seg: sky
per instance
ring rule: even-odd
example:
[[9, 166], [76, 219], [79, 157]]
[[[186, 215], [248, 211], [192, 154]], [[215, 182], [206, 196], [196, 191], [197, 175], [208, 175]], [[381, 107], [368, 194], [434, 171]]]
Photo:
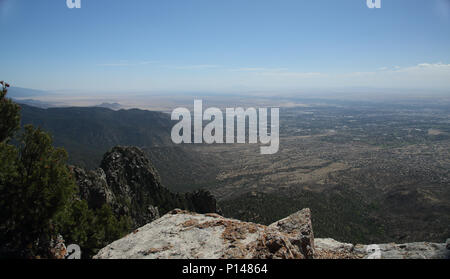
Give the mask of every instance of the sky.
[[381, 0], [381, 9], [368, 9], [365, 0], [269, 0], [81, 0], [81, 9], [68, 9], [65, 0], [0, 0], [0, 78], [20, 87], [63, 92], [156, 91], [199, 92], [293, 91], [305, 89], [350, 88], [356, 87], [369, 88], [416, 89], [450, 91], [450, 0]]

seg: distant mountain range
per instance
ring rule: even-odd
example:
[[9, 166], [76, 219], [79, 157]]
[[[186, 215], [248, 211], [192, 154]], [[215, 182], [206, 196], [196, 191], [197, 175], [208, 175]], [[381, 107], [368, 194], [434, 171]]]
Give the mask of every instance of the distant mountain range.
[[211, 187], [217, 173], [217, 169], [208, 158], [188, 146], [177, 145], [173, 144], [170, 138], [170, 132], [173, 125], [169, 115], [165, 113], [137, 109], [123, 110], [113, 110], [109, 108], [95, 107], [72, 107], [43, 109], [21, 103], [22, 125], [31, 124], [40, 127], [44, 130], [51, 133], [55, 146], [63, 147], [68, 151], [70, 164], [89, 169], [97, 168], [101, 161], [104, 154], [116, 145], [141, 147], [159, 171], [163, 184], [172, 190], [183, 192], [199, 189], [201, 187]]
[[11, 87], [9, 88], [8, 89], [8, 96], [11, 98], [27, 98], [41, 96], [46, 95], [50, 95], [51, 93], [47, 91], [31, 89], [27, 88], [17, 87]]
[[19, 104], [24, 105], [28, 105], [33, 107], [42, 108], [47, 109], [45, 108], [55, 107], [56, 105], [52, 103], [43, 102], [38, 100], [30, 99], [20, 99], [12, 98], [12, 100]]
[[117, 110], [122, 108], [122, 105], [118, 103], [110, 103], [104, 102], [96, 106], [97, 107], [108, 108], [113, 110]]
[[70, 163], [87, 168], [93, 168], [98, 166], [104, 153], [116, 145], [125, 145], [143, 147], [171, 145], [170, 135], [171, 123], [170, 116], [164, 113], [135, 109], [115, 111], [107, 108], [97, 107], [80, 107], [52, 108], [44, 109], [27, 105], [21, 103], [22, 125], [33, 124], [52, 134], [56, 146], [64, 147], [68, 151]]
[[12, 99], [18, 103], [40, 108], [46, 108], [60, 106], [60, 104], [53, 102], [45, 102], [35, 99], [38, 97], [51, 95], [52, 93], [47, 91], [31, 89], [18, 87], [12, 87], [8, 89], [8, 97]]

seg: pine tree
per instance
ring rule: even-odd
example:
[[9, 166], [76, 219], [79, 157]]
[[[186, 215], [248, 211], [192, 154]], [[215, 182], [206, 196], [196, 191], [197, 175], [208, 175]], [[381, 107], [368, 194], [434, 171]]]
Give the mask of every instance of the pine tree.
[[3, 82], [5, 81], [0, 81], [0, 118], [1, 116], [0, 125], [0, 142], [7, 141], [20, 126], [20, 107], [16, 104], [10, 99], [6, 98], [7, 90], [10, 84]]
[[30, 125], [26, 125], [23, 131], [17, 138], [17, 145], [8, 143], [20, 126], [20, 107], [6, 97], [8, 84], [2, 81], [0, 96], [0, 226], [0, 257], [49, 257], [49, 242], [60, 234], [71, 243], [75, 243], [79, 245], [88, 257], [94, 255], [100, 248], [121, 237], [128, 232], [131, 226], [130, 218], [125, 216], [115, 217], [109, 205], [105, 205], [96, 211], [89, 209], [86, 201], [80, 200], [77, 195], [78, 189], [72, 174], [66, 164], [68, 154], [64, 149], [53, 147], [51, 135]]
[[62, 149], [53, 148], [51, 138], [47, 133], [28, 125], [20, 137], [20, 143], [18, 148], [4, 143], [1, 144], [0, 153], [3, 160], [0, 164], [0, 204], [2, 209], [0, 213], [0, 241], [7, 246], [10, 251], [18, 251], [25, 256], [45, 255], [47, 251], [41, 246], [50, 240], [56, 233], [56, 228], [53, 220], [59, 213], [64, 211], [75, 195], [77, 188], [69, 170], [66, 165], [67, 153]]

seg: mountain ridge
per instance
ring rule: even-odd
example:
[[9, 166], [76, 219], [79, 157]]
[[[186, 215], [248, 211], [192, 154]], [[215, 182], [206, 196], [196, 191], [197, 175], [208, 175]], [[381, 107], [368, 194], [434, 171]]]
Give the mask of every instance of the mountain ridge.
[[115, 111], [108, 108], [96, 107], [76, 107], [50, 108], [44, 109], [22, 104], [21, 108], [22, 124], [31, 124], [41, 128], [53, 135], [55, 146], [63, 147], [69, 152], [69, 163], [92, 169], [97, 167], [101, 161], [103, 154], [116, 145], [139, 146], [152, 146], [171, 145], [170, 135], [171, 123], [170, 116], [164, 113], [137, 109], [119, 110]]
[[161, 184], [158, 172], [142, 150], [136, 147], [130, 147], [116, 146], [105, 154], [99, 168], [89, 171], [74, 166], [70, 167], [80, 190], [80, 198], [87, 201], [90, 208], [97, 209], [106, 204], [110, 205], [116, 216], [128, 215], [133, 221], [133, 227], [139, 227], [160, 217], [160, 213], [164, 214], [175, 208], [181, 208], [202, 213], [218, 213], [215, 199], [208, 191], [200, 190], [181, 194], [172, 192]]

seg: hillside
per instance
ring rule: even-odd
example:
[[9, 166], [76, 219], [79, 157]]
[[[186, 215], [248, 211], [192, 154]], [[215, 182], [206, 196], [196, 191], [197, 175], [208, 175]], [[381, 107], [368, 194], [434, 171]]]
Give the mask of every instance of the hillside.
[[280, 124], [281, 128], [280, 151], [272, 156], [260, 156], [257, 145], [173, 145], [170, 139], [171, 122], [168, 114], [141, 110], [123, 110], [115, 111], [104, 108], [62, 108], [42, 109], [22, 105], [23, 123], [34, 123], [51, 132], [57, 146], [64, 146], [69, 152], [70, 163], [90, 169], [96, 168], [100, 164], [103, 154], [115, 145], [132, 145], [140, 147], [152, 161], [161, 176], [161, 183], [173, 192], [184, 192], [206, 188], [216, 197], [226, 217], [265, 224], [269, 224], [304, 207], [310, 207], [315, 213], [313, 217], [318, 237], [331, 237], [341, 241], [366, 243], [432, 241], [436, 242], [449, 237], [449, 205], [450, 145], [448, 123], [448, 107], [408, 106], [368, 104], [339, 103], [287, 109], [281, 111]]
[[109, 204], [117, 216], [125, 215], [131, 217], [134, 228], [141, 226], [153, 220], [175, 208], [181, 208], [203, 213], [217, 212], [215, 198], [205, 191], [198, 191], [181, 194], [172, 192], [161, 184], [160, 176], [150, 160], [141, 149], [134, 147], [123, 147], [117, 146], [104, 154], [100, 167], [92, 171], [87, 171], [78, 167], [71, 167], [74, 176], [80, 189], [80, 197], [88, 202], [89, 207], [95, 209], [100, 208], [105, 204]]
[[65, 147], [69, 154], [69, 162], [73, 164], [88, 168], [95, 168], [100, 162], [104, 153], [114, 146], [119, 145], [146, 146], [157, 146], [170, 144], [170, 134], [171, 124], [169, 115], [159, 112], [146, 111], [135, 109], [115, 111], [107, 108], [97, 107], [83, 107], [53, 108], [43, 109], [21, 104], [22, 124], [32, 124], [36, 126], [41, 127], [52, 134], [55, 146]]

